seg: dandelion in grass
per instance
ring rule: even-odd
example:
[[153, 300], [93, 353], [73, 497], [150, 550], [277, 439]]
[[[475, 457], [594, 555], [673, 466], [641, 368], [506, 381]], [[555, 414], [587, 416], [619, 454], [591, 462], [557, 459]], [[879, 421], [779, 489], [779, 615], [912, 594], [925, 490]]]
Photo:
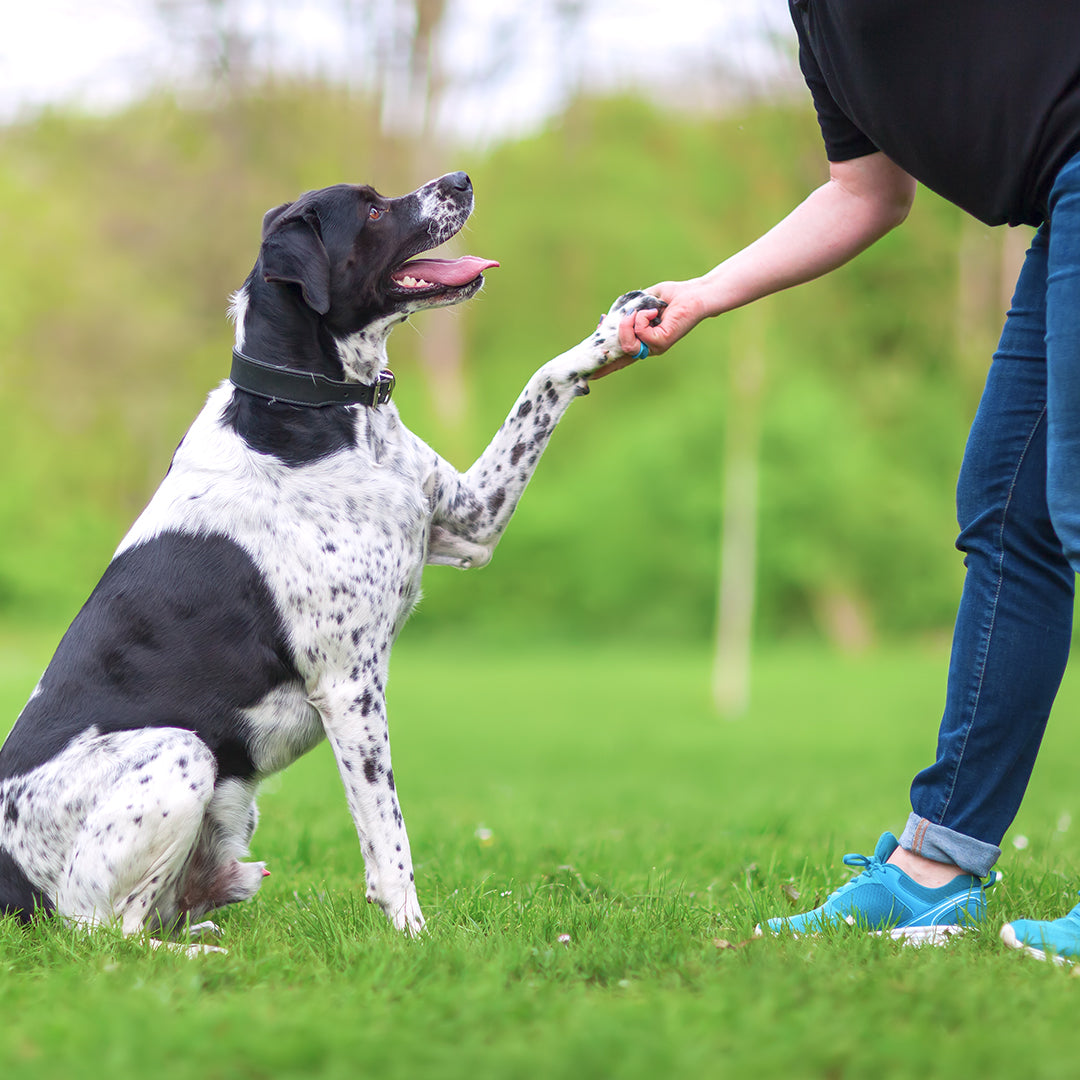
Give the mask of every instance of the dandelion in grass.
[[492, 830], [481, 825], [477, 827], [474, 834], [481, 847], [490, 847], [494, 842], [494, 838]]
[[1018, 850], [1025, 850], [1029, 845], [1029, 840], [1027, 836], [1021, 834], [1014, 837], [1012, 841], [1014, 848]]

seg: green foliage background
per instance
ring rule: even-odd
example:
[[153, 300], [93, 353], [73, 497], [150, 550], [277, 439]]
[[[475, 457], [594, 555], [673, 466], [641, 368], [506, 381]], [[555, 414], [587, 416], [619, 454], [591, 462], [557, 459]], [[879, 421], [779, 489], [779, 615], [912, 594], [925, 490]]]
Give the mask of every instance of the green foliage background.
[[[932, 632], [949, 625], [962, 569], [953, 538], [953, 486], [975, 395], [953, 355], [959, 213], [923, 192], [908, 223], [850, 266], [828, 278], [705, 325], [671, 353], [601, 382], [568, 413], [491, 567], [467, 576], [434, 567], [412, 633], [454, 630], [671, 640], [706, 639], [714, 624], [729, 361], [750, 332], [760, 333], [767, 371], [761, 457], [758, 633], [770, 637], [824, 631], [828, 606], [840, 597], [885, 635]], [[332, 88], [279, 86], [256, 97], [202, 110], [159, 97], [108, 119], [58, 112], [0, 131], [0, 409], [5, 420], [0, 513], [0, 617], [55, 619], [72, 615], [166, 468], [173, 448], [208, 392], [227, 372], [231, 336], [224, 305], [254, 261], [262, 212], [305, 189], [344, 180], [369, 182], [391, 195], [423, 182], [414, 151], [380, 136], [369, 106]], [[468, 418], [454, 431], [440, 422], [416, 356], [424, 315], [390, 341], [400, 408], [410, 426], [463, 468], [483, 448], [532, 369], [585, 336], [614, 297], [631, 288], [701, 273], [778, 220], [825, 176], [818, 132], [808, 109], [761, 106], [720, 119], [686, 119], [631, 100], [580, 101], [543, 134], [483, 152], [428, 153], [436, 169], [466, 168], [474, 179], [478, 205], [464, 242], [470, 251], [501, 260], [481, 296], [457, 312], [466, 342]]]

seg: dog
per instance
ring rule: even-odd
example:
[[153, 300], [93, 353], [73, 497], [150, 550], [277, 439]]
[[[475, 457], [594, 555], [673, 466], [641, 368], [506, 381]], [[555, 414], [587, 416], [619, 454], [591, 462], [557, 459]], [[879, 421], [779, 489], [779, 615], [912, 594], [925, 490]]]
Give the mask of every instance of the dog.
[[214, 926], [198, 921], [215, 908], [254, 897], [268, 871], [248, 859], [258, 783], [327, 738], [332, 746], [363, 853], [368, 901], [378, 904], [396, 928], [415, 935], [424, 925], [391, 761], [385, 700], [390, 647], [418, 598], [424, 564], [476, 567], [487, 563], [562, 413], [602, 367], [626, 356], [616, 335], [620, 317], [664, 304], [640, 292], [621, 296], [588, 339], [538, 369], [489, 446], [467, 473], [458, 472], [400, 423], [385, 344], [392, 328], [420, 309], [459, 303], [475, 295], [493, 262], [468, 255], [451, 261], [424, 256], [463, 228], [475, 201], [469, 176], [457, 171], [398, 198], [385, 198], [368, 186], [342, 184], [308, 193], [265, 214], [258, 261], [231, 303], [236, 339], [230, 379], [214, 391], [178, 447], [167, 474], [68, 630], [0, 752], [0, 910], [26, 920], [39, 911], [85, 925], [118, 924], [126, 935], [148, 930], [173, 937]]

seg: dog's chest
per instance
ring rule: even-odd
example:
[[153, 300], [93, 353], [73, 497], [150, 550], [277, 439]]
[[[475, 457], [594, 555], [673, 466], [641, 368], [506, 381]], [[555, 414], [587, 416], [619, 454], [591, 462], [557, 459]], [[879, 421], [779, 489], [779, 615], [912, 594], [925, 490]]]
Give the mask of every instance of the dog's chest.
[[418, 597], [427, 540], [430, 512], [420, 477], [410, 462], [396, 461], [393, 454], [373, 468], [342, 456], [339, 469], [321, 471], [314, 489], [309, 478], [297, 475], [282, 485], [275, 518], [267, 532], [251, 540], [263, 548], [258, 555], [288, 625], [301, 662], [325, 663], [340, 646], [344, 655], [352, 655], [366, 640], [376, 636], [378, 646], [394, 635]]
[[302, 675], [355, 664], [356, 655], [384, 653], [418, 597], [431, 513], [424, 480], [434, 461], [391, 411], [375, 422], [367, 413], [358, 420], [357, 447], [296, 467], [250, 450], [240, 438], [220, 425], [219, 390], [198, 418], [179, 449], [167, 477], [121, 547], [131, 546], [163, 530], [223, 533], [249, 551], [267, 581], [282, 616]]

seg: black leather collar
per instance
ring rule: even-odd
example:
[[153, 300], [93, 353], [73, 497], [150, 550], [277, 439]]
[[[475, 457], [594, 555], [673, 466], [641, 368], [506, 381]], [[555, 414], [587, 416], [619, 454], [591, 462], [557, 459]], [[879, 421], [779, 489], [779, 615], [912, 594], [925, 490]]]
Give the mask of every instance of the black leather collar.
[[334, 404], [377, 406], [389, 401], [395, 385], [395, 377], [390, 370], [381, 370], [377, 382], [368, 384], [335, 380], [320, 374], [273, 366], [247, 356], [234, 348], [230, 380], [236, 387], [274, 402], [300, 406], [323, 407]]

